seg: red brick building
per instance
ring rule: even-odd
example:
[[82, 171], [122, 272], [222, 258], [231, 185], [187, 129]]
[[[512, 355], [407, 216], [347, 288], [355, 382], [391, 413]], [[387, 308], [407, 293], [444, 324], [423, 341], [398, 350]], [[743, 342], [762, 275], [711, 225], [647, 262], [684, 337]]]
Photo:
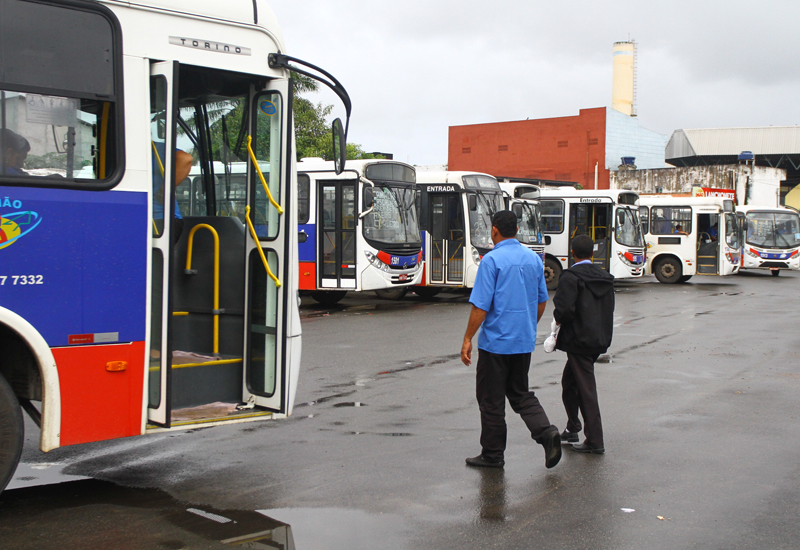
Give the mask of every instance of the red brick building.
[[637, 119], [605, 107], [580, 110], [576, 116], [456, 126], [449, 127], [448, 169], [483, 172], [499, 177], [538, 179], [574, 182], [588, 189], [595, 187], [595, 166], [597, 165], [598, 189], [609, 188], [609, 170], [617, 170], [622, 156], [636, 157], [636, 165], [641, 168], [659, 168], [664, 166], [664, 149], [667, 137], [639, 127]]

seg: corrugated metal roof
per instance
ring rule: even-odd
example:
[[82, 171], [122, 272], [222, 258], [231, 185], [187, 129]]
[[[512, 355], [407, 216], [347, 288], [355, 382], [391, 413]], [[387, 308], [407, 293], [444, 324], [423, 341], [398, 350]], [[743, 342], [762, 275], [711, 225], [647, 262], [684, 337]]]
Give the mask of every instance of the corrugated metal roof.
[[743, 151], [750, 151], [757, 155], [800, 154], [800, 126], [772, 126], [768, 127], [707, 129], [690, 129], [676, 130], [672, 135], [666, 149], [666, 159], [682, 158], [694, 156], [710, 156], [737, 155]]

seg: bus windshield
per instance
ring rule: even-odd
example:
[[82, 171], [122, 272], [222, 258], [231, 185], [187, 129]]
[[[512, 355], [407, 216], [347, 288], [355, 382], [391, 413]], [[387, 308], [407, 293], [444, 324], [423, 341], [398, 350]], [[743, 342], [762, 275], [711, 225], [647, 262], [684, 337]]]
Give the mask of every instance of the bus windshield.
[[530, 204], [522, 203], [522, 215], [518, 225], [519, 229], [516, 236], [519, 241], [524, 244], [542, 244], [542, 239], [539, 220], [536, 210]]
[[644, 242], [638, 208], [625, 207], [621, 207], [617, 210], [615, 234], [616, 241], [623, 246], [636, 247], [644, 247]]
[[747, 212], [747, 220], [746, 243], [765, 248], [791, 248], [800, 246], [800, 215], [788, 212], [784, 213], [766, 212]]
[[727, 245], [737, 250], [739, 249], [739, 234], [737, 221], [735, 213], [726, 213], [724, 216], [725, 221], [726, 241]]
[[477, 206], [474, 210], [469, 208], [470, 238], [473, 246], [480, 249], [489, 249], [493, 248], [493, 243], [491, 239], [491, 217], [498, 211], [504, 209], [504, 203], [500, 193], [481, 191], [471, 191], [470, 194], [476, 196], [477, 202]]
[[390, 244], [421, 243], [420, 231], [415, 204], [416, 193], [414, 189], [408, 186], [375, 185], [373, 192], [373, 211], [364, 218], [364, 235], [366, 239]]

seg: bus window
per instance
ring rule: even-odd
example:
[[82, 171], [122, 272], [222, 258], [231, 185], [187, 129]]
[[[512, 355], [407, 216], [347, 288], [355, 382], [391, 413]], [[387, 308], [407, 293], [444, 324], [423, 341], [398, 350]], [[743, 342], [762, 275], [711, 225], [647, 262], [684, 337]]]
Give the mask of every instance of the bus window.
[[544, 233], [562, 233], [564, 229], [564, 201], [560, 200], [540, 200], [540, 210], [542, 225], [542, 229]]
[[306, 224], [309, 222], [310, 214], [310, 177], [306, 174], [298, 174], [297, 178], [298, 184], [298, 225]]
[[639, 206], [639, 215], [642, 227], [643, 234], [649, 234], [649, 210], [647, 206]]
[[[116, 21], [106, 8], [99, 6], [80, 9], [13, 0], [4, 0], [0, 5], [0, 56], [3, 66], [0, 77], [0, 182], [6, 178], [25, 178], [25, 185], [60, 186], [106, 189], [113, 186], [121, 173], [122, 136], [120, 131], [122, 108], [117, 96], [121, 83], [121, 59]], [[76, 40], [75, 29], [80, 29], [81, 40]]]
[[688, 234], [692, 233], [692, 212], [690, 207], [664, 206], [654, 206], [651, 208], [650, 233], [656, 235], [666, 235], [677, 234], [681, 232]]
[[[256, 97], [255, 106], [255, 123], [254, 150], [266, 182], [273, 197], [280, 197], [281, 153], [281, 139], [282, 97], [276, 92], [265, 92]], [[278, 220], [279, 215], [277, 210], [270, 202], [261, 181], [255, 181], [254, 223], [260, 236], [273, 239], [277, 236], [279, 227]]]
[[739, 236], [738, 225], [736, 220], [736, 216], [733, 212], [724, 214], [726, 238], [726, 244], [730, 247], [738, 250], [740, 245], [739, 240]]

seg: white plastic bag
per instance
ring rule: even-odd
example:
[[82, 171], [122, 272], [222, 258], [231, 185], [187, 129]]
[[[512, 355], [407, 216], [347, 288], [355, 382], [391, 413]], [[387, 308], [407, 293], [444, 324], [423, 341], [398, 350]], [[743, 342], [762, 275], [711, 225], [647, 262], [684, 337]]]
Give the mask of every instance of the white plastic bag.
[[556, 323], [554, 318], [551, 323], [551, 334], [547, 337], [543, 343], [543, 348], [546, 353], [552, 353], [555, 349], [557, 337], [560, 329], [560, 325]]

